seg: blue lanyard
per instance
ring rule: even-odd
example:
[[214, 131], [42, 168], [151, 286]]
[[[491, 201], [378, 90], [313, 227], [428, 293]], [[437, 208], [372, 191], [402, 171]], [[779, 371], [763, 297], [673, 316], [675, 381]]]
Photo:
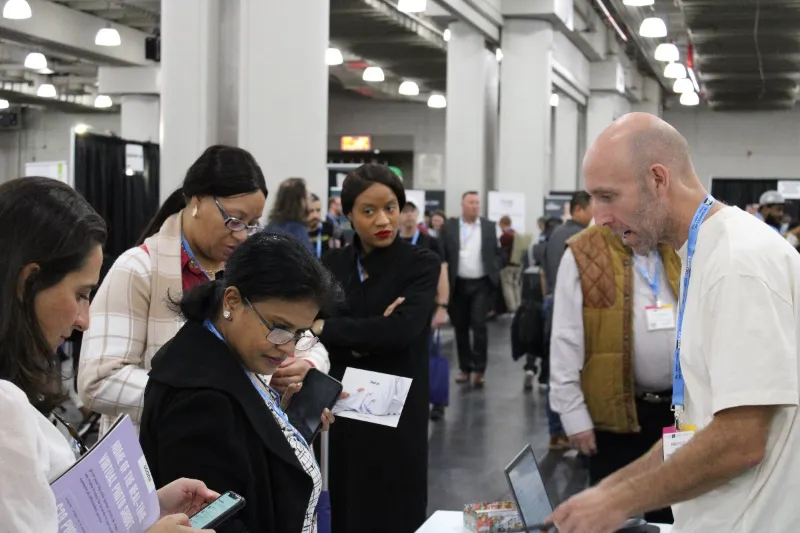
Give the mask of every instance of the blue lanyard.
[[466, 222], [462, 219], [460, 219], [461, 233], [461, 241], [460, 246], [463, 250], [469, 241], [472, 237], [477, 229], [478, 219], [471, 225], [471, 229], [468, 233], [466, 232], [467, 226]]
[[183, 248], [190, 259], [196, 267], [200, 269], [209, 281], [213, 280], [206, 270], [205, 271], [196, 257], [190, 246], [183, 233], [182, 233], [181, 237]]
[[364, 282], [366, 278], [366, 274], [362, 264], [361, 261], [360, 257], [357, 256], [357, 267], [360, 281], [363, 283]]
[[318, 259], [321, 258], [322, 252], [322, 236], [323, 224], [320, 222], [318, 229], [317, 235], [316, 250], [316, 255]]
[[691, 274], [691, 266], [695, 250], [700, 226], [716, 200], [708, 194], [698, 208], [692, 220], [688, 237], [686, 266], [684, 275], [681, 299], [678, 311], [676, 333], [676, 343], [674, 363], [672, 407], [675, 413], [676, 427], [679, 422], [679, 416], [684, 407], [685, 393], [685, 384], [680, 361], [682, 326]]
[[661, 260], [658, 252], [655, 252], [656, 256], [656, 263], [653, 277], [651, 278], [645, 266], [634, 256], [634, 264], [640, 274], [648, 284], [650, 287], [656, 300], [657, 306], [660, 306], [659, 294], [660, 290], [660, 282], [659, 269]]
[[[308, 444], [303, 436], [296, 430], [280, 407], [280, 398], [277, 392], [263, 382], [257, 379], [249, 372], [245, 370], [246, 375], [247, 374], [253, 385], [272, 411], [277, 414], [286, 425], [294, 434], [298, 441], [308, 448]], [[259, 386], [259, 382], [268, 389], [269, 393]]]
[[420, 235], [420, 231], [421, 230], [417, 229], [414, 235], [411, 240], [411, 244], [413, 245], [417, 245]]
[[[280, 397], [276, 391], [262, 382], [263, 385], [269, 390], [269, 394], [262, 388], [250, 372], [244, 369], [245, 373], [249, 378], [251, 382], [257, 391], [262, 397], [270, 409], [276, 413], [293, 432], [298, 440], [307, 447], [309, 446], [303, 436], [299, 433], [289, 421], [287, 417], [280, 407]], [[224, 338], [214, 325], [210, 320], [205, 320], [203, 324], [210, 331], [222, 341], [226, 342]]]

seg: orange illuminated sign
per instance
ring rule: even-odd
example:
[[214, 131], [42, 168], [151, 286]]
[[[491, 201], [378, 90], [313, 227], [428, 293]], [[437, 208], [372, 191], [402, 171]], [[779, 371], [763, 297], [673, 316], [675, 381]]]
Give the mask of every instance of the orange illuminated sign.
[[371, 136], [341, 136], [341, 151], [371, 151]]

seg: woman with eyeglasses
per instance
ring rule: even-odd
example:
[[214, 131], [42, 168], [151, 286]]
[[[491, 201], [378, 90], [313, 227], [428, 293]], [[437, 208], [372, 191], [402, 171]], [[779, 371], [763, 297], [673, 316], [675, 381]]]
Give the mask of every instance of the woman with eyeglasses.
[[[244, 242], [229, 259], [224, 273], [214, 281], [194, 288], [182, 297], [178, 308], [187, 321], [178, 334], [155, 355], [146, 390], [140, 440], [156, 483], [164, 483], [186, 476], [199, 476], [216, 491], [232, 490], [245, 498], [247, 505], [236, 515], [217, 528], [218, 533], [309, 533], [314, 530], [316, 505], [321, 491], [321, 475], [309, 442], [292, 426], [283, 410], [289, 397], [300, 388], [293, 384], [282, 397], [261, 378], [274, 373], [295, 350], [308, 350], [318, 340], [307, 331], [319, 314], [341, 300], [341, 291], [332, 276], [308, 249], [290, 237], [261, 232]], [[334, 419], [327, 408], [320, 416], [325, 430]]]
[[[143, 235], [142, 242], [119, 257], [109, 271], [91, 305], [91, 319], [98, 325], [85, 335], [82, 342], [78, 378], [78, 391], [88, 408], [103, 415], [100, 431], [103, 435], [120, 413], [129, 414], [138, 427], [150, 363], [155, 352], [175, 335], [183, 322], [167, 308], [168, 297], [177, 297], [197, 285], [214, 279], [235, 249], [251, 235], [258, 232], [267, 194], [267, 187], [262, 171], [250, 153], [242, 149], [228, 146], [213, 146], [208, 148], [188, 170], [182, 186], [166, 200]], [[327, 355], [321, 346], [313, 353], [298, 354], [299, 359], [290, 361], [277, 375], [278, 379], [293, 382], [301, 381], [310, 366], [315, 365], [325, 372], [328, 368]]]
[[[58, 512], [50, 484], [75, 463], [76, 457], [73, 447], [48, 417], [63, 400], [61, 366], [56, 350], [76, 330], [85, 331], [89, 326], [89, 294], [97, 283], [103, 258], [102, 249], [107, 234], [105, 222], [76, 191], [64, 183], [49, 178], [27, 177], [0, 184], [0, 247], [3, 251], [3, 261], [0, 267], [0, 532], [58, 533], [59, 527]], [[217, 496], [199, 481], [182, 479], [159, 490], [158, 495], [163, 518], [149, 529], [147, 533], [177, 533], [191, 530], [186, 516]]]

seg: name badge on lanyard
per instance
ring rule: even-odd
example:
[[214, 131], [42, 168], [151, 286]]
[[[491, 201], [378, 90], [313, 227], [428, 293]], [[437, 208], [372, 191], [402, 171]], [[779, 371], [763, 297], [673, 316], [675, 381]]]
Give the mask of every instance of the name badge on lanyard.
[[635, 256], [634, 259], [634, 264], [638, 272], [650, 287], [655, 299], [655, 306], [645, 306], [645, 312], [648, 331], [670, 330], [675, 328], [675, 319], [674, 310], [671, 305], [664, 305], [660, 299], [660, 271], [661, 259], [659, 254], [655, 251], [656, 257], [656, 262], [653, 276], [651, 277], [647, 269]]
[[692, 220], [687, 241], [687, 256], [678, 311], [676, 329], [676, 344], [674, 356], [673, 387], [672, 407], [675, 417], [675, 425], [664, 429], [662, 439], [664, 459], [665, 461], [691, 439], [695, 432], [695, 426], [684, 422], [683, 417], [685, 402], [685, 383], [680, 360], [682, 329], [688, 291], [691, 275], [691, 268], [700, 226], [716, 201], [711, 195], [707, 195], [698, 208]]

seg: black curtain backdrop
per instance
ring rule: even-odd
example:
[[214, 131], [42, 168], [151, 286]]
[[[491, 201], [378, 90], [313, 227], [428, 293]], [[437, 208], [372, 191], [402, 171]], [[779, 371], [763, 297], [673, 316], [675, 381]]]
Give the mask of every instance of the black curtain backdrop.
[[[75, 187], [90, 203], [106, 221], [110, 230], [105, 252], [106, 261], [112, 262], [126, 250], [134, 246], [147, 223], [159, 206], [159, 145], [134, 143], [116, 137], [88, 134], [76, 135], [75, 154]], [[142, 144], [146, 171], [130, 176], [126, 175], [125, 147], [129, 144]]]
[[[757, 204], [761, 195], [768, 190], [777, 190], [779, 179], [748, 179], [726, 178], [713, 178], [711, 184], [711, 194], [717, 199], [729, 205], [733, 205], [743, 209], [750, 204]], [[784, 209], [784, 213], [790, 215], [793, 221], [800, 221], [800, 201], [788, 200]]]

